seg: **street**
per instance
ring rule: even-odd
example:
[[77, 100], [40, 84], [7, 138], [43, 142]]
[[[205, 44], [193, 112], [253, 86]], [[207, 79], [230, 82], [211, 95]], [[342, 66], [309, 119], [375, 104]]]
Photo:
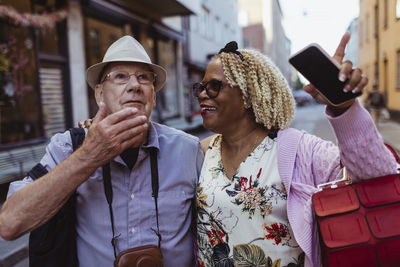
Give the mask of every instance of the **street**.
[[301, 130], [304, 130], [309, 133], [317, 136], [325, 140], [333, 141], [336, 145], [336, 138], [333, 132], [333, 130], [329, 122], [325, 116], [325, 105], [312, 104], [314, 105], [310, 105], [301, 107], [296, 107], [295, 116], [294, 122], [292, 123], [291, 127]]
[[[309, 106], [299, 107], [296, 108], [295, 119], [291, 126], [291, 127], [304, 130], [311, 134], [313, 134], [325, 140], [329, 140], [336, 144], [337, 142], [331, 126], [329, 122], [325, 116], [325, 106], [321, 105], [314, 104]], [[393, 120], [386, 120], [382, 118], [379, 122], [378, 129], [385, 143], [391, 146], [400, 154], [400, 124]]]
[[[336, 139], [333, 132], [332, 128], [329, 123], [325, 116], [325, 107], [322, 105], [318, 105], [314, 104], [312, 105], [304, 106], [296, 108], [295, 118], [291, 126], [292, 127], [300, 130], [304, 130], [311, 134], [316, 135], [323, 139], [331, 141], [336, 143]], [[213, 134], [212, 132], [202, 129], [198, 129], [190, 133], [200, 138], [200, 140], [205, 138]]]
[[[311, 105], [299, 107], [296, 108], [295, 118], [291, 126], [292, 127], [300, 130], [304, 130], [311, 134], [316, 135], [323, 139], [331, 141], [336, 143], [336, 139], [333, 132], [332, 128], [329, 123], [325, 116], [325, 107], [322, 105]], [[198, 136], [201, 140], [213, 134], [212, 132], [198, 129], [190, 133], [196, 136]]]

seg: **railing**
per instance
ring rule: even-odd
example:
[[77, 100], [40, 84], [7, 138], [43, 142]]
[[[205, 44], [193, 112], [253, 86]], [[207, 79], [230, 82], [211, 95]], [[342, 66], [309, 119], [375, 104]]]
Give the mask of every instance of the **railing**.
[[0, 152], [0, 184], [8, 183], [9, 182], [23, 178], [26, 174], [32, 167], [38, 163], [43, 156], [45, 152], [45, 143], [26, 147], [18, 148]]

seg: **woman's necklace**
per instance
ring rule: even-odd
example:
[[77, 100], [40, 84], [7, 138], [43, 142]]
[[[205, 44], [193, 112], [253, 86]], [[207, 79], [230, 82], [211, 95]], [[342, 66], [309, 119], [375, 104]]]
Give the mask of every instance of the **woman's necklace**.
[[239, 167], [242, 162], [249, 156], [251, 152], [253, 152], [267, 135], [267, 133], [264, 135], [258, 134], [253, 137], [248, 136], [249, 142], [244, 143], [244, 146], [235, 151], [230, 151], [226, 146], [223, 135], [221, 141], [221, 157], [223, 168], [227, 177], [231, 180], [236, 173]]

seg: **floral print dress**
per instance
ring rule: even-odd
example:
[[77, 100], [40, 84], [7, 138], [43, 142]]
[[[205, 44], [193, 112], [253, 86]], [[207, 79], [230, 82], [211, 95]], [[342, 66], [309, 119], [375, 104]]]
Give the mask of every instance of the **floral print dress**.
[[198, 255], [197, 262], [198, 266], [272, 266], [276, 267], [285, 266], [293, 267], [298, 266], [304, 266], [304, 254], [295, 239], [287, 217], [287, 193], [278, 172], [277, 157], [277, 140], [266, 137], [246, 159], [241, 163], [232, 179], [228, 179], [223, 169], [221, 157], [221, 135], [217, 135], [211, 141], [207, 151], [199, 180], [197, 191], [198, 221]]

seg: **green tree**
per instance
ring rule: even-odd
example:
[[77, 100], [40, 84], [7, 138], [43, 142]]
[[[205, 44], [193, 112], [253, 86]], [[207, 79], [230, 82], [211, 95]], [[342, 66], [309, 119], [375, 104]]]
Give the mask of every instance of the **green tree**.
[[293, 84], [294, 90], [299, 90], [303, 89], [304, 85], [304, 84], [300, 79], [298, 75], [297, 74]]

